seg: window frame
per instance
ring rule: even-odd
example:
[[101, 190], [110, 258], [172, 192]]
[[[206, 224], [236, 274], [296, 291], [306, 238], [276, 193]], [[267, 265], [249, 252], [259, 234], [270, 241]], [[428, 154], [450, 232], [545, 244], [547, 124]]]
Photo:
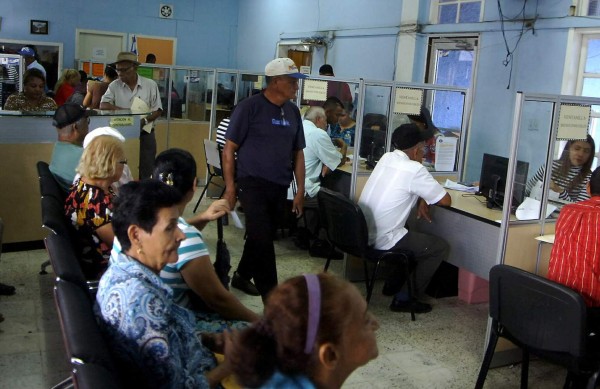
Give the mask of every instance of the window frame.
[[[440, 6], [445, 5], [453, 4], [457, 4], [457, 11], [456, 18], [454, 23], [443, 23], [446, 24], [460, 24], [459, 20], [460, 18], [460, 5], [466, 3], [480, 3], [480, 13], [479, 18], [477, 22], [481, 22], [483, 17], [483, 13], [485, 4], [485, 0], [432, 0], [430, 10], [430, 20], [432, 24], [440, 24], [439, 19], [439, 14]], [[475, 23], [473, 22], [465, 22], [468, 23]]]

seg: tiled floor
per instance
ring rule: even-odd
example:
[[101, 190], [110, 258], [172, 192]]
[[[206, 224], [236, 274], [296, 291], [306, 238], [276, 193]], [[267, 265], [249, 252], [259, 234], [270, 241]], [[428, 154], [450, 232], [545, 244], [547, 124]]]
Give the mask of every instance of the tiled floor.
[[[378, 331], [379, 357], [351, 375], [343, 388], [473, 388], [481, 360], [487, 317], [487, 304], [468, 305], [454, 297], [429, 300], [434, 307], [431, 313], [417, 316], [416, 322], [411, 322], [409, 314], [390, 312], [387, 308], [390, 299], [378, 293], [382, 286], [376, 286], [370, 307], [382, 325]], [[13, 296], [0, 296], [0, 311], [6, 319], [0, 325], [0, 388], [48, 388], [69, 375], [69, 367], [66, 360], [52, 294], [53, 274], [38, 275], [39, 265], [47, 258], [44, 250], [3, 253], [0, 265], [0, 281], [17, 286], [17, 294]], [[322, 269], [324, 261], [296, 248], [289, 237], [276, 241], [277, 263], [280, 280], [306, 272], [317, 272]], [[561, 388], [565, 373], [561, 368], [539, 361], [532, 361], [530, 368], [530, 388]], [[519, 388], [520, 365], [490, 370], [486, 383], [486, 388]], [[240, 256], [243, 244], [243, 232], [231, 225], [225, 228], [225, 238], [231, 253], [234, 269]], [[234, 289], [234, 293], [250, 308], [259, 311], [263, 308], [260, 298], [248, 296]], [[204, 235], [210, 247], [215, 247], [216, 237], [215, 225], [208, 225]], [[341, 261], [331, 265], [331, 272], [341, 274]], [[192, 201], [186, 212], [190, 213], [196, 201]], [[364, 290], [364, 284], [358, 284], [359, 290]]]

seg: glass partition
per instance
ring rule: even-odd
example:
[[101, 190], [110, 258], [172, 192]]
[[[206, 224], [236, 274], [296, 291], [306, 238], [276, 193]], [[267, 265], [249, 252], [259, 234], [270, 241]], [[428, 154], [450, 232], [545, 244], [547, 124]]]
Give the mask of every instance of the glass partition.
[[240, 72], [236, 89], [236, 103], [246, 98], [258, 93], [266, 87], [266, 82], [264, 74], [244, 72]]

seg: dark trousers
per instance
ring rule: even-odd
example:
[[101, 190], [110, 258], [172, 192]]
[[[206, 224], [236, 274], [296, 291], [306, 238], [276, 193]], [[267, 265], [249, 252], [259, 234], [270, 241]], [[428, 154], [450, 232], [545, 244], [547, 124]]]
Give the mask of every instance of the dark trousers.
[[237, 179], [238, 189], [238, 197], [244, 209], [247, 235], [242, 256], [237, 269], [238, 274], [246, 279], [253, 279], [258, 290], [264, 299], [271, 289], [278, 284], [275, 254], [273, 240], [273, 234], [284, 211], [284, 207], [288, 188], [259, 178], [249, 177]]
[[[442, 262], [448, 258], [450, 248], [447, 242], [441, 238], [431, 235], [414, 231], [411, 229], [389, 250], [399, 249], [401, 250], [406, 249], [414, 251], [416, 263], [415, 276], [415, 289], [412, 294], [416, 297], [422, 297], [432, 277]], [[402, 292], [407, 293], [407, 284], [402, 287]], [[396, 277], [396, 272], [393, 273], [392, 278]], [[388, 278], [391, 283], [395, 281], [392, 279]]]
[[142, 130], [140, 136], [140, 143], [139, 166], [139, 180], [150, 178], [151, 177], [157, 148], [156, 144], [156, 140], [154, 130], [150, 134]]

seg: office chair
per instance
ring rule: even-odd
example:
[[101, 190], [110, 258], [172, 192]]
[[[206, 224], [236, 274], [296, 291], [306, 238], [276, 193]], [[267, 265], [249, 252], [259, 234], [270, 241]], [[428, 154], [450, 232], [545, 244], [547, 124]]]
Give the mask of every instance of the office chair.
[[225, 187], [218, 184], [212, 182], [213, 177], [223, 177], [222, 167], [221, 160], [221, 155], [218, 148], [218, 144], [216, 142], [209, 139], [204, 139], [204, 147], [207, 167], [209, 176], [202, 192], [194, 208], [193, 212], [195, 213], [202, 199], [208, 188], [209, 184], [213, 183], [212, 184], [223, 188], [220, 197], [222, 196], [225, 190]]
[[586, 308], [582, 296], [565, 286], [517, 268], [505, 265], [495, 265], [490, 271], [490, 297], [489, 308], [492, 321], [490, 338], [475, 387], [479, 389], [483, 387], [498, 339], [504, 337], [522, 349], [523, 357], [521, 372], [521, 388], [526, 388], [528, 380], [529, 353], [566, 367], [568, 372], [564, 388], [569, 387], [575, 375], [591, 375], [587, 388], [594, 388], [599, 366], [597, 357], [588, 353], [586, 342], [588, 338], [586, 327]]
[[[403, 268], [406, 274], [409, 299], [412, 300], [414, 281], [414, 274], [411, 270], [415, 264], [414, 252], [407, 250], [395, 251], [377, 250], [368, 246], [368, 231], [366, 221], [362, 211], [359, 206], [340, 193], [321, 187], [318, 196], [319, 211], [321, 226], [326, 229], [328, 240], [334, 249], [338, 248], [343, 252], [363, 259], [366, 289], [367, 293], [366, 300], [369, 303], [377, 274], [381, 261], [387, 261], [399, 263]], [[375, 267], [371, 275], [369, 275], [368, 262], [374, 263]], [[332, 258], [330, 253], [323, 271], [327, 271]], [[414, 306], [411, 310], [411, 321], [415, 320]]]

